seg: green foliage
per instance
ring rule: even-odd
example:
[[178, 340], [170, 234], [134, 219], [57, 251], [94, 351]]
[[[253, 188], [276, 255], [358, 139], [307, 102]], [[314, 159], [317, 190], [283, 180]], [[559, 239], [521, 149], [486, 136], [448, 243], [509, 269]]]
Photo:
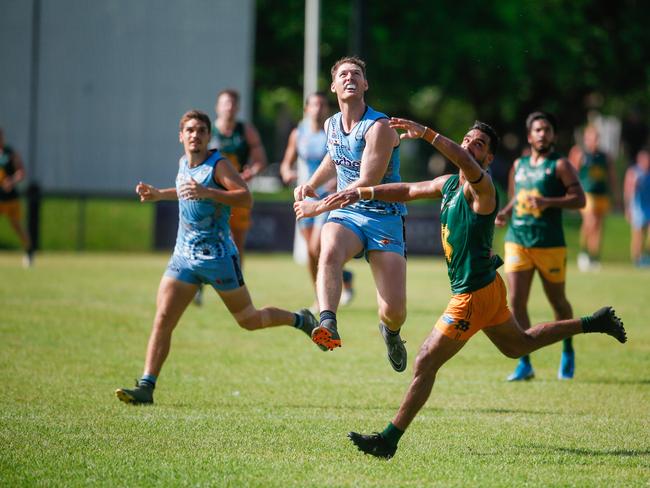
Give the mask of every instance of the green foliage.
[[[33, 269], [21, 269], [19, 253], [0, 254], [0, 308], [0, 381], [4, 390], [0, 398], [0, 478], [4, 486], [414, 486], [460, 486], [646, 486], [650, 475], [648, 393], [650, 331], [646, 325], [646, 295], [650, 274], [626, 265], [607, 266], [598, 274], [580, 274], [570, 263], [568, 293], [576, 314], [583, 315], [606, 303], [614, 303], [630, 334], [626, 346], [600, 335], [576, 337], [577, 377], [571, 382], [555, 380], [561, 349], [557, 344], [532, 355], [538, 378], [522, 385], [504, 382], [516, 362], [506, 358], [480, 333], [439, 372], [432, 396], [403, 438], [395, 459], [386, 462], [363, 456], [344, 437], [349, 430], [380, 431], [392, 417], [410, 381], [417, 349], [448, 301], [449, 289], [443, 261], [410, 257], [408, 272], [409, 317], [402, 332], [410, 357], [406, 373], [394, 374], [385, 357], [385, 349], [376, 329], [376, 299], [369, 268], [361, 259], [350, 264], [356, 274], [356, 301], [339, 312], [343, 348], [323, 354], [301, 333], [286, 327], [255, 332], [241, 330], [209, 289], [203, 308], [189, 307], [175, 332], [171, 352], [158, 382], [154, 407], [129, 407], [114, 398], [114, 388], [132, 385], [132, 378], [140, 374], [154, 310], [156, 289], [167, 255], [42, 254]], [[313, 301], [307, 271], [286, 256], [249, 255], [246, 262], [245, 278], [256, 303], [297, 309]], [[529, 309], [533, 323], [549, 319], [551, 311], [536, 278]]]
[[[623, 116], [634, 105], [639, 105], [647, 116], [650, 87], [650, 11], [642, 2], [627, 0], [617, 3], [614, 9], [609, 3], [589, 0], [547, 0], [536, 2], [504, 0], [498, 2], [466, 1], [412, 2], [402, 9], [392, 2], [322, 0], [321, 5], [321, 89], [329, 86], [329, 67], [344, 54], [359, 54], [367, 60], [370, 85], [367, 101], [388, 114], [414, 116], [447, 132], [448, 114], [430, 111], [430, 105], [413, 104], [427, 87], [435, 87], [442, 99], [463, 100], [479, 118], [492, 124], [501, 132], [523, 133], [523, 119], [533, 108], [555, 111], [561, 123], [561, 140], [570, 138], [574, 126], [584, 123], [587, 111], [594, 108], [613, 115]], [[270, 0], [257, 1], [256, 83], [258, 102], [265, 96], [264, 90], [285, 87], [302, 94], [302, 65], [304, 41], [304, 2], [285, 1], [281, 10]], [[352, 24], [353, 10], [357, 4], [365, 5], [364, 52], [352, 53], [350, 45], [358, 27]], [[590, 100], [601, 100], [599, 107], [590, 105]]]

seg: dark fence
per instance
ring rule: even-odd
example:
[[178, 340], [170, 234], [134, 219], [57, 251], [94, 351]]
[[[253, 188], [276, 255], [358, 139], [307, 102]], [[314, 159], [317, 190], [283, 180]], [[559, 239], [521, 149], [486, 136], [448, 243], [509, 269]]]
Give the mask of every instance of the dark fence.
[[[295, 228], [295, 215], [290, 202], [261, 202], [257, 201], [252, 212], [252, 226], [247, 237], [246, 248], [251, 250], [263, 252], [292, 252]], [[406, 235], [408, 254], [417, 255], [442, 254], [439, 220], [439, 209], [435, 201], [430, 205], [418, 205], [409, 207], [409, 214], [406, 219]], [[174, 245], [178, 223], [178, 202], [164, 201], [156, 204], [154, 232], [154, 247], [158, 250], [172, 249]]]

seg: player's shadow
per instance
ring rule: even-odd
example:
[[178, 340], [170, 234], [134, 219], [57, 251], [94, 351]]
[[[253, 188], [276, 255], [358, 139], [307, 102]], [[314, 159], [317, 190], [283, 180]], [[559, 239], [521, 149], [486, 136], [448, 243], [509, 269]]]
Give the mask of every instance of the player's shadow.
[[[627, 457], [650, 456], [650, 450], [648, 449], [604, 449], [601, 450], [595, 449], [575, 448], [555, 447], [554, 450], [564, 453], [581, 456], [596, 457], [604, 456], [623, 457]], [[544, 448], [548, 450], [548, 447]]]
[[598, 380], [580, 380], [580, 383], [592, 384], [613, 385], [650, 385], [650, 379], [628, 380], [618, 380], [614, 378], [606, 378]]

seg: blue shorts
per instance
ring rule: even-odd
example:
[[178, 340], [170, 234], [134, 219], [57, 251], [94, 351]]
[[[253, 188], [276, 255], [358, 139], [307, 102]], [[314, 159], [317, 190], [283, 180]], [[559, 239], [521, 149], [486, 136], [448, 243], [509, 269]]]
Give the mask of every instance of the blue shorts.
[[230, 291], [241, 287], [245, 285], [241, 269], [238, 254], [234, 254], [217, 259], [213, 259], [201, 261], [190, 261], [176, 254], [173, 254], [168, 264], [164, 275], [177, 280], [197, 285], [203, 283], [209, 284], [218, 291]]
[[405, 229], [404, 217], [400, 215], [390, 215], [343, 208], [331, 211], [327, 222], [340, 224], [354, 232], [360, 240], [365, 250], [355, 257], [359, 258], [371, 251], [379, 251], [394, 252], [406, 258]]

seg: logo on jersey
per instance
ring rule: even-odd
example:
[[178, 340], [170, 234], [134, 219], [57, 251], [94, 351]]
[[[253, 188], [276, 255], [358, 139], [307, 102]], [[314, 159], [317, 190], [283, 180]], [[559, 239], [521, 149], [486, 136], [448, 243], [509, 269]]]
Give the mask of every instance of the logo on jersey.
[[448, 239], [450, 232], [448, 226], [443, 224], [441, 227], [441, 236], [442, 244], [446, 260], [450, 263], [453, 253], [453, 247], [449, 244]]
[[522, 189], [518, 192], [517, 197], [517, 201], [515, 209], [517, 216], [531, 215], [536, 218], [540, 218], [542, 214], [542, 210], [538, 208], [533, 207], [530, 201], [530, 197], [540, 197], [544, 196], [535, 188], [530, 190]]

